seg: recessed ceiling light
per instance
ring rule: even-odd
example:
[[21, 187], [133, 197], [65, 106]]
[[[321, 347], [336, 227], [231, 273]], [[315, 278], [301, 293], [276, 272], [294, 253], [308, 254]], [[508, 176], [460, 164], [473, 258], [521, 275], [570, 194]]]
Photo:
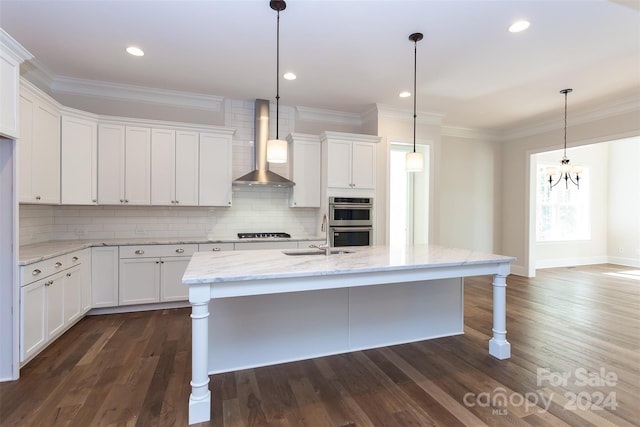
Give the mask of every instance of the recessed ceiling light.
[[407, 91], [404, 91], [399, 94], [399, 96], [402, 98], [406, 98], [411, 96], [411, 93]]
[[515, 22], [508, 28], [509, 32], [515, 33], [520, 32], [525, 30], [530, 27], [530, 22], [525, 20], [520, 20]]
[[295, 74], [291, 72], [288, 72], [283, 75], [284, 79], [289, 80], [294, 80], [296, 79], [296, 75]]
[[126, 52], [134, 56], [144, 56], [144, 52], [140, 48], [133, 46], [131, 46], [126, 48]]

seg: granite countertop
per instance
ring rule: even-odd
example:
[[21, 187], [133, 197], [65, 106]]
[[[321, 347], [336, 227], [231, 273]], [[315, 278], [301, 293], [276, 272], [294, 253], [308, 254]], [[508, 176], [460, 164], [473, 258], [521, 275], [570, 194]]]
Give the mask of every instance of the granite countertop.
[[[240, 251], [198, 253], [193, 256], [183, 278], [183, 283], [188, 284], [247, 281], [252, 280], [321, 276], [345, 273], [366, 273], [419, 268], [428, 268], [514, 262], [515, 258], [511, 257], [432, 245], [418, 245], [405, 247], [373, 246], [364, 246], [340, 248], [351, 252], [331, 255], [286, 255], [285, 252], [296, 252], [296, 250], [264, 250], [254, 251], [250, 254]], [[297, 252], [309, 252], [309, 249], [298, 249]]]
[[26, 265], [87, 248], [93, 247], [106, 246], [144, 245], [163, 244], [191, 244], [224, 243], [254, 242], [297, 241], [324, 240], [324, 236], [307, 236], [303, 237], [293, 236], [290, 238], [278, 238], [240, 239], [236, 238], [218, 239], [212, 239], [192, 237], [177, 238], [155, 238], [151, 237], [133, 238], [102, 239], [80, 240], [70, 240], [50, 241], [24, 245], [20, 246], [18, 255], [19, 265]]

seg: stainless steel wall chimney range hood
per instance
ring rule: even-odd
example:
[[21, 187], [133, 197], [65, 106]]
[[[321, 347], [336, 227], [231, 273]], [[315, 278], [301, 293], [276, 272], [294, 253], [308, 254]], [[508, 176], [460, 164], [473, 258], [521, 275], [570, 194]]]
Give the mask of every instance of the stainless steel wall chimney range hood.
[[267, 143], [269, 136], [269, 100], [256, 99], [255, 104], [254, 154], [255, 169], [233, 181], [233, 185], [263, 185], [275, 187], [293, 187], [295, 183], [273, 172], [268, 169], [267, 154]]

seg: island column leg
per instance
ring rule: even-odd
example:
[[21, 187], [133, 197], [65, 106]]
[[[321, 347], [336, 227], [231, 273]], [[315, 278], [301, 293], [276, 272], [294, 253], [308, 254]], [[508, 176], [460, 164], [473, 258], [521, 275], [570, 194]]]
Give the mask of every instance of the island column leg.
[[511, 349], [510, 344], [506, 339], [506, 278], [509, 273], [509, 266], [507, 263], [506, 266], [502, 265], [498, 274], [494, 275], [493, 282], [493, 337], [489, 342], [489, 354], [499, 359], [508, 359], [511, 355]]
[[211, 420], [211, 393], [208, 387], [209, 383], [208, 368], [208, 318], [209, 316], [208, 305], [210, 297], [208, 284], [190, 285], [189, 295], [189, 299], [192, 306], [192, 379], [190, 383], [192, 389], [189, 401], [189, 425]]

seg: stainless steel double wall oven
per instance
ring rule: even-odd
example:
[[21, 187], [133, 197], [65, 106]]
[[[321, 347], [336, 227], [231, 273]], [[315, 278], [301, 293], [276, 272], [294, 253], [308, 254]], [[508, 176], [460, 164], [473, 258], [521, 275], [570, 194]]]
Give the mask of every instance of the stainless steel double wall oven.
[[367, 246], [372, 245], [373, 231], [373, 198], [367, 197], [329, 197], [329, 233], [330, 245], [335, 247], [348, 246]]

